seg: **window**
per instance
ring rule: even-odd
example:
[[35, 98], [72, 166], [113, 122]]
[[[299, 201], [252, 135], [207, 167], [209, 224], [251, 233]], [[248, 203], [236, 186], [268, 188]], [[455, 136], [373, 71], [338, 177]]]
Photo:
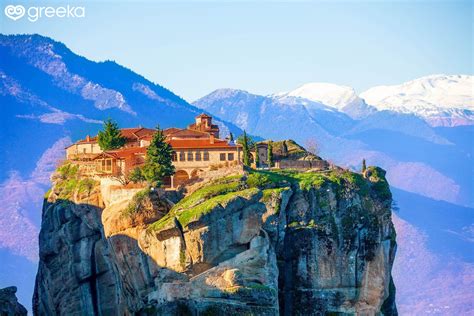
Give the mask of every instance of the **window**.
[[180, 152], [179, 156], [179, 160], [181, 161], [185, 161], [185, 153], [184, 152]]
[[194, 157], [193, 156], [193, 152], [188, 152], [188, 156], [187, 154], [188, 159], [186, 160], [191, 161], [195, 160], [193, 159]]
[[195, 160], [197, 161], [201, 161], [201, 152], [197, 151], [199, 152], [196, 152], [195, 156]]
[[228, 153], [228, 159], [229, 161], [233, 161], [234, 159], [234, 153]]
[[174, 150], [172, 153], [172, 161], [177, 161], [177, 154]]
[[209, 161], [209, 152], [207, 151], [206, 150], [203, 154], [203, 160], [205, 161]]
[[112, 161], [111, 159], [107, 159], [106, 162], [106, 170], [107, 172], [111, 172], [112, 170]]
[[104, 172], [112, 172], [112, 159], [102, 159], [99, 164], [98, 167], [99, 171]]
[[225, 161], [226, 159], [226, 154], [224, 153], [220, 153], [220, 161]]
[[86, 154], [86, 148], [83, 148], [83, 153]]

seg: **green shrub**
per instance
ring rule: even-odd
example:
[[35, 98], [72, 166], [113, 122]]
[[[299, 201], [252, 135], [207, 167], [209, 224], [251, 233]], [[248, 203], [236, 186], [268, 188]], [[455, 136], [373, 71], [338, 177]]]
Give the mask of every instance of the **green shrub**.
[[185, 210], [181, 212], [177, 215], [178, 220], [183, 227], [195, 220], [199, 219], [203, 215], [207, 214], [219, 205], [221, 205], [224, 207], [231, 201], [240, 197], [247, 198], [259, 192], [257, 188], [252, 188], [241, 191], [228, 193], [223, 195], [216, 196], [194, 207]]
[[261, 173], [250, 173], [247, 178], [246, 183], [248, 187], [253, 188], [257, 187], [259, 188], [263, 188], [271, 183], [272, 183], [268, 175]]
[[79, 193], [85, 193], [89, 194], [97, 183], [98, 182], [90, 178], [85, 178], [80, 180], [77, 186], [77, 189]]
[[286, 226], [291, 228], [295, 228], [301, 225], [300, 224], [300, 223], [296, 221], [292, 221], [294, 222], [291, 222]]
[[380, 199], [385, 200], [391, 200], [392, 196], [389, 185], [385, 177], [386, 171], [378, 167], [371, 166], [366, 169], [366, 174], [372, 183], [372, 188], [377, 194]]
[[231, 177], [226, 177], [212, 183], [197, 190], [177, 203], [173, 209], [179, 209], [188, 208], [197, 204], [203, 201], [219, 195], [237, 191], [243, 188], [244, 184], [241, 180], [241, 176], [229, 176]]
[[51, 194], [52, 190], [50, 187], [45, 193], [44, 195], [44, 199], [48, 199], [50, 194]]
[[78, 169], [79, 167], [78, 165], [74, 165], [69, 163], [66, 163], [58, 167], [57, 171], [59, 174], [61, 179], [64, 180], [65, 180], [72, 177], [76, 177], [78, 173]]
[[71, 163], [67, 163], [62, 165], [57, 169], [58, 179], [55, 183], [55, 191], [60, 199], [68, 200], [73, 198], [73, 194], [76, 192], [82, 194], [89, 194], [97, 184], [97, 181], [90, 178], [82, 177], [79, 172], [79, 166]]
[[144, 206], [144, 204], [149, 197], [150, 195], [150, 188], [146, 188], [136, 193], [128, 205], [127, 208], [122, 211], [122, 215], [124, 216], [131, 217], [138, 213]]
[[142, 182], [145, 181], [145, 177], [144, 176], [141, 168], [137, 167], [130, 172], [129, 176], [129, 180], [133, 182], [134, 183]]
[[[177, 204], [171, 209], [169, 213], [159, 220], [149, 226], [148, 231], [158, 231], [170, 224], [175, 216], [183, 227], [187, 226], [190, 222], [197, 220], [211, 211], [220, 205], [224, 207], [233, 200], [239, 198], [245, 198], [247, 199], [256, 194], [258, 194], [259, 190], [255, 188], [251, 188], [240, 191], [231, 192], [216, 196], [203, 200], [199, 203], [195, 203]], [[193, 197], [196, 192], [191, 195], [187, 198]]]

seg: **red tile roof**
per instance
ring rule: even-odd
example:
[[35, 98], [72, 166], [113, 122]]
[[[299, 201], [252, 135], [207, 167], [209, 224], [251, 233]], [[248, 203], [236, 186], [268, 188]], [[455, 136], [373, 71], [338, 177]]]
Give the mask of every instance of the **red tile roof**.
[[168, 128], [163, 130], [163, 134], [166, 136], [172, 134], [181, 130], [180, 128], [176, 128], [172, 127], [174, 128]]
[[[145, 128], [141, 127], [137, 127], [135, 128], [124, 128], [120, 129], [121, 133], [121, 135], [127, 139], [127, 141], [134, 141], [136, 140], [145, 138], [149, 136], [152, 136], [155, 131], [157, 130], [153, 129]], [[87, 139], [83, 139], [76, 142], [75, 144], [97, 143], [97, 136], [93, 136], [95, 137], [90, 137], [89, 142]]]
[[203, 113], [199, 115], [195, 118], [210, 118], [212, 117], [204, 113]]
[[206, 132], [188, 129], [180, 129], [176, 131], [165, 136], [167, 136], [173, 138], [177, 137], [178, 138], [209, 138], [210, 134]]
[[93, 143], [97, 143], [97, 136], [93, 136], [95, 137], [90, 137], [89, 141], [88, 141], [85, 139], [77, 141], [76, 143], [71, 145], [71, 146], [77, 144], [84, 144]]
[[147, 147], [131, 147], [129, 148], [120, 149], [116, 150], [112, 150], [106, 151], [97, 155], [97, 156], [93, 158], [96, 159], [104, 155], [112, 157], [118, 159], [125, 158], [138, 154], [145, 154], [147, 149]]
[[157, 130], [153, 129], [139, 127], [137, 128], [127, 128], [121, 129], [121, 135], [126, 138], [132, 140], [136, 140], [146, 136], [153, 135], [156, 131]]

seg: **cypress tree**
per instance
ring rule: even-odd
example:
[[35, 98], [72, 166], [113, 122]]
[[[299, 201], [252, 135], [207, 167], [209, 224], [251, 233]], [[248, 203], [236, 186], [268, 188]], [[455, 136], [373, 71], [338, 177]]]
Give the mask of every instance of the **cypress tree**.
[[101, 149], [105, 151], [106, 150], [116, 149], [120, 148], [124, 145], [126, 140], [122, 136], [119, 127], [118, 129], [118, 124], [109, 118], [104, 123], [103, 127], [103, 131], [99, 131], [98, 136], [98, 143]]
[[250, 166], [250, 157], [249, 140], [245, 130], [244, 129], [244, 133], [242, 139], [243, 153], [243, 164], [246, 166]]
[[273, 148], [272, 141], [269, 141], [268, 146], [267, 154], [268, 164], [269, 167], [273, 167]]
[[367, 169], [366, 165], [366, 161], [367, 160], [363, 159], [362, 164], [362, 172], [363, 174], [366, 170]]
[[288, 148], [286, 142], [287, 141], [283, 141], [282, 148], [282, 152], [285, 157], [288, 153]]
[[229, 134], [229, 140], [230, 142], [234, 141], [234, 137], [231, 131]]
[[260, 165], [260, 158], [258, 152], [257, 144], [256, 143], [254, 147], [255, 151], [255, 165], [257, 169]]
[[166, 176], [174, 175], [175, 169], [172, 163], [172, 147], [164, 140], [166, 139], [161, 129], [157, 125], [157, 132], [155, 133], [147, 150], [146, 160], [142, 170], [143, 178], [151, 185], [159, 187], [162, 183], [162, 179]]

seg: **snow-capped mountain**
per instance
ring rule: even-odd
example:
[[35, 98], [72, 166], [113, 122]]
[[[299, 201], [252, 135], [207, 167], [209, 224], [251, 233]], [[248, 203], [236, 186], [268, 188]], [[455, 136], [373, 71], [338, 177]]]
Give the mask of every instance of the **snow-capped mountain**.
[[360, 94], [365, 101], [379, 110], [389, 110], [397, 112], [414, 114], [424, 119], [432, 126], [443, 126], [474, 125], [474, 76], [466, 75], [431, 75], [403, 83], [399, 85], [383, 86], [374, 87]]
[[299, 97], [318, 102], [320, 102], [329, 106], [341, 109], [349, 104], [361, 101], [355, 92], [351, 87], [343, 86], [330, 83], [308, 83], [296, 89], [289, 92], [278, 94], [281, 95]]
[[[291, 129], [288, 137], [297, 140], [306, 140], [307, 135], [316, 135], [320, 139], [326, 139], [330, 137], [326, 128], [320, 125], [317, 121], [312, 118], [305, 104], [292, 100], [278, 99], [252, 94], [246, 91], [233, 89], [219, 89], [200, 99], [194, 102], [194, 105], [220, 117], [227, 121], [231, 121], [239, 127], [254, 135], [263, 135], [268, 138], [277, 138], [280, 132], [275, 126], [299, 126], [299, 128]], [[333, 117], [332, 113], [344, 115], [336, 111], [330, 111], [320, 110], [320, 112], [333, 119], [327, 121], [333, 124], [340, 123]], [[305, 103], [310, 103], [312, 101], [299, 99]], [[316, 110], [314, 106], [312, 110]]]
[[364, 117], [375, 112], [375, 108], [369, 106], [358, 96], [353, 88], [346, 86], [338, 85], [330, 83], [320, 83], [314, 82], [312, 83], [308, 83], [296, 89], [289, 92], [284, 92], [275, 94], [274, 97], [296, 97], [305, 99], [332, 107], [351, 116], [351, 117], [356, 119]]
[[372, 87], [358, 96], [353, 88], [329, 83], [307, 83], [292, 91], [273, 94], [274, 98], [296, 97], [305, 99], [332, 107], [346, 114], [355, 119], [362, 119], [378, 111], [388, 110], [399, 113], [416, 115], [424, 120], [432, 126], [449, 126], [474, 125], [474, 76], [466, 75], [430, 75], [397, 85]]

